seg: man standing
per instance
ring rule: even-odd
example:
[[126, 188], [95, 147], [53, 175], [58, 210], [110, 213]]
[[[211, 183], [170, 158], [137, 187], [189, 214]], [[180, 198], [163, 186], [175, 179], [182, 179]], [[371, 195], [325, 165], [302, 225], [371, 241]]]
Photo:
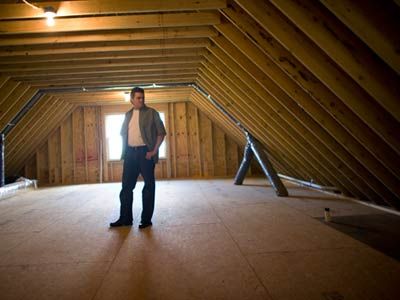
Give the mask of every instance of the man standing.
[[110, 224], [111, 227], [128, 226], [132, 225], [133, 217], [132, 213], [133, 193], [139, 173], [144, 178], [144, 187], [142, 191], [142, 207], [141, 222], [138, 228], [142, 229], [152, 225], [151, 221], [154, 209], [155, 195], [155, 180], [154, 171], [155, 165], [158, 161], [158, 150], [166, 134], [165, 128], [157, 111], [145, 105], [144, 89], [137, 87], [132, 89], [130, 96], [133, 108], [127, 112], [121, 130], [121, 134], [123, 141], [122, 159], [124, 159], [122, 181], [122, 189], [120, 193], [120, 216], [118, 220]]

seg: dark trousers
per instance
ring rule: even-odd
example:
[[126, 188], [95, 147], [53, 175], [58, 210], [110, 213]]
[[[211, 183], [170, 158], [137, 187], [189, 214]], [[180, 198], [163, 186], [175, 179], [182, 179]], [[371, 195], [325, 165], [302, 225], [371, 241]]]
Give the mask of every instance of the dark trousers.
[[120, 211], [120, 220], [124, 222], [132, 222], [133, 218], [132, 212], [133, 196], [133, 189], [135, 188], [138, 176], [141, 174], [144, 180], [144, 187], [142, 191], [142, 207], [141, 222], [144, 223], [150, 222], [154, 211], [155, 193], [155, 181], [154, 170], [155, 164], [153, 160], [148, 160], [144, 157], [148, 151], [147, 146], [135, 147], [130, 147], [128, 146], [124, 161], [122, 180], [122, 189], [120, 193], [120, 200], [121, 204]]

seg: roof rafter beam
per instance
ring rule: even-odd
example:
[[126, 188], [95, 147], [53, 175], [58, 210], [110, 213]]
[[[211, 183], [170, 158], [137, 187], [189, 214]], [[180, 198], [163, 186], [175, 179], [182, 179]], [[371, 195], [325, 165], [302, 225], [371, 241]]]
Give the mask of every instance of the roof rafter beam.
[[[288, 22], [276, 8], [269, 3], [252, 0], [236, 0], [241, 7], [247, 12], [268, 32], [283, 46], [288, 49], [297, 60], [302, 62], [304, 66], [341, 100], [357, 115], [390, 145], [399, 153], [400, 151], [399, 135], [400, 129], [399, 123], [393, 115], [393, 112], [388, 112], [370, 96], [355, 82], [345, 75], [341, 69], [331, 62], [323, 52], [313, 43], [308, 38], [302, 37], [300, 33], [293, 24]], [[270, 16], [267, 18], [263, 17], [266, 15]], [[216, 27], [226, 27], [221, 25]], [[398, 107], [395, 111], [399, 112]]]
[[36, 70], [57, 69], [65, 69], [63, 70], [88, 67], [127, 66], [140, 66], [152, 64], [155, 65], [163, 65], [172, 63], [191, 62], [199, 63], [202, 59], [202, 55], [207, 51], [199, 49], [199, 51], [192, 50], [191, 55], [182, 53], [180, 56], [166, 56], [137, 58], [109, 59], [100, 60], [98, 59], [92, 59], [75, 61], [61, 62], [54, 62], [50, 64], [43, 63], [15, 64], [2, 64], [1, 68], [3, 72], [12, 71]]
[[[371, 0], [365, 1], [343, 0], [339, 1], [331, 0], [320, 0], [333, 14], [348, 27], [373, 50], [391, 67], [400, 75], [400, 65], [399, 52], [400, 42], [398, 20], [395, 4], [390, 1], [377, 1]], [[393, 0], [399, 6], [400, 0]], [[384, 10], [382, 6], [386, 6]]]
[[194, 26], [215, 25], [220, 23], [220, 14], [217, 12], [189, 12], [185, 13], [164, 13], [154, 14], [132, 15], [110, 16], [105, 16], [69, 18], [57, 19], [54, 26], [50, 27], [42, 20], [4, 21], [0, 23], [0, 34], [17, 34], [36, 33], [59, 32], [93, 31], [104, 30], [128, 29], [141, 28], [173, 27], [178, 26]]
[[282, 1], [272, 0], [273, 5], [277, 8], [310, 38], [323, 51], [333, 60], [355, 81], [377, 101], [400, 121], [400, 112], [399, 105], [400, 94], [398, 74], [384, 64], [374, 58], [373, 52], [353, 35], [342, 23], [332, 16], [326, 8], [317, 2], [310, 1], [304, 5], [292, 0], [288, 1]]
[[15, 72], [4, 72], [5, 76], [12, 75], [17, 81], [21, 77], [31, 77], [56, 76], [61, 76], [65, 75], [70, 77], [75, 75], [82, 74], [112, 73], [132, 71], [140, 72], [145, 71], [153, 71], [173, 69], [196, 69], [201, 66], [200, 62], [195, 62], [187, 61], [189, 62], [174, 63], [161, 65], [159, 64], [154, 65], [150, 63], [148, 65], [132, 66], [129, 65], [125, 66], [114, 66], [99, 67], [95, 66], [86, 68], [62, 69], [57, 69], [53, 70], [49, 69], [39, 70], [31, 70]]
[[109, 31], [83, 32], [61, 33], [33, 34], [23, 34], [0, 36], [0, 46], [24, 46], [42, 44], [51, 44], [53, 48], [56, 45], [67, 43], [87, 42], [122, 41], [129, 41], [158, 39], [187, 38], [201, 38], [217, 36], [217, 32], [212, 26], [192, 26], [188, 27], [175, 27], [149, 28], [129, 29]]
[[90, 55], [95, 55], [100, 56], [113, 51], [117, 52], [124, 51], [129, 51], [153, 49], [169, 49], [206, 47], [210, 45], [210, 42], [208, 38], [188, 38], [184, 39], [153, 40], [135, 41], [125, 41], [103, 42], [74, 43], [60, 44], [52, 46], [46, 45], [23, 46], [7, 47], [0, 47], [0, 60], [11, 61], [12, 57], [15, 56], [17, 61], [21, 61], [22, 58], [27, 59], [41, 55], [52, 55], [52, 57], [58, 57], [53, 55], [75, 54], [69, 56], [69, 58], [78, 56], [82, 53], [93, 53]]
[[[50, 2], [40, 2], [35, 4], [37, 7], [42, 8], [50, 6], [54, 8], [57, 12], [57, 17], [62, 17], [88, 15], [99, 15], [121, 13], [142, 13], [161, 12], [180, 11], [203, 10], [221, 9], [226, 7], [226, 0], [167, 0], [169, 1], [160, 0], [156, 1], [138, 0], [133, 1], [129, 0], [98, 0], [96, 1], [72, 1]], [[0, 4], [0, 19], [40, 18], [44, 18], [43, 10], [37, 9], [21, 3], [22, 4]]]

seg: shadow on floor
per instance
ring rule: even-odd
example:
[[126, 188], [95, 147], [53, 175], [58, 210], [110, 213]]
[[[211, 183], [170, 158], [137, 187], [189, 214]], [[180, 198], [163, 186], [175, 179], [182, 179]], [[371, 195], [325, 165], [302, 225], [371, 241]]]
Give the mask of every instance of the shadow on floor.
[[325, 222], [323, 218], [318, 218], [321, 222], [364, 243], [377, 250], [399, 261], [400, 261], [400, 217], [392, 214], [375, 214], [373, 215], [363, 215], [343, 216], [333, 217], [331, 222]]

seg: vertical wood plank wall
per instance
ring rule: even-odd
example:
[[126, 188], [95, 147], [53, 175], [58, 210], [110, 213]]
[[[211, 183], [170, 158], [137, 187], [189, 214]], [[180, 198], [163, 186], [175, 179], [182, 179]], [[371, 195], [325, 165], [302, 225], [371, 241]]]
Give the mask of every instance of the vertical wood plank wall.
[[[82, 106], [77, 108], [48, 138], [45, 143], [35, 150], [34, 154], [21, 171], [27, 178], [37, 178], [40, 185], [51, 185], [121, 181], [122, 171], [122, 161], [107, 161], [107, 147], [105, 139], [104, 119], [106, 114], [124, 113], [130, 108], [126, 104], [116, 106]], [[224, 132], [191, 102], [172, 102], [163, 104], [150, 104], [149, 106], [165, 113], [167, 134], [167, 158], [160, 160], [156, 167], [156, 178], [191, 178], [233, 176], [236, 172], [242, 156], [242, 147]]]

